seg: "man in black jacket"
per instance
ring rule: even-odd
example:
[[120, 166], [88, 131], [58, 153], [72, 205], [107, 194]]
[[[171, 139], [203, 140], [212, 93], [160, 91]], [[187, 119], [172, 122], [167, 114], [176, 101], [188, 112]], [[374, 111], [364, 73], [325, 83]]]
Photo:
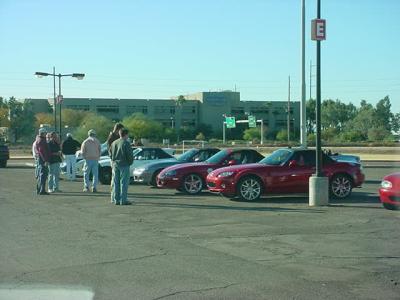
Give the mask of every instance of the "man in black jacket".
[[76, 176], [76, 152], [79, 148], [80, 150], [81, 145], [79, 142], [74, 139], [70, 133], [67, 133], [67, 137], [65, 141], [62, 144], [62, 153], [64, 157], [66, 164], [67, 172], [67, 178], [70, 180], [75, 180]]

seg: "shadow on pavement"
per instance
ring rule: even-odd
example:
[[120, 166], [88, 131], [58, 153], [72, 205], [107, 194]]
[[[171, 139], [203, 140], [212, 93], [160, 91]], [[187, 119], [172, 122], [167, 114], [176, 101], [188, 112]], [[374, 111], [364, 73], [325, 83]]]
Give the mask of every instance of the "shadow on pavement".
[[184, 208], [207, 209], [219, 209], [223, 210], [244, 211], [269, 211], [286, 212], [309, 213], [323, 213], [326, 212], [322, 210], [310, 209], [289, 208], [269, 207], [247, 207], [224, 205], [195, 204], [179, 203], [155, 202], [138, 202], [134, 201], [136, 206], [153, 206], [175, 208]]

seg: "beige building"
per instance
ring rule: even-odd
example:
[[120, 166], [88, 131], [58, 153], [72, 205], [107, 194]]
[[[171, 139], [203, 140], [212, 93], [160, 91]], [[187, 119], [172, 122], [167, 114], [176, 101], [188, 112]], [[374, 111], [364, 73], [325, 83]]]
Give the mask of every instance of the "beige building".
[[[263, 119], [265, 128], [270, 132], [275, 132], [281, 129], [286, 129], [287, 123], [287, 101], [241, 101], [239, 92], [227, 91], [219, 92], [201, 92], [193, 94], [185, 95], [186, 102], [180, 107], [176, 105], [175, 98], [169, 99], [128, 99], [96, 98], [64, 98], [62, 106], [65, 108], [88, 111], [103, 115], [114, 120], [121, 120], [125, 117], [135, 113], [141, 113], [152, 119], [161, 123], [165, 126], [177, 128], [184, 126], [196, 127], [200, 124], [207, 124], [212, 126], [214, 132], [222, 131], [223, 116], [235, 116], [237, 120], [242, 119], [247, 119], [248, 114], [254, 115], [259, 119]], [[299, 130], [300, 102], [291, 102], [291, 129]], [[44, 101], [46, 100], [32, 99], [34, 101]], [[50, 100], [50, 105], [54, 104]]]

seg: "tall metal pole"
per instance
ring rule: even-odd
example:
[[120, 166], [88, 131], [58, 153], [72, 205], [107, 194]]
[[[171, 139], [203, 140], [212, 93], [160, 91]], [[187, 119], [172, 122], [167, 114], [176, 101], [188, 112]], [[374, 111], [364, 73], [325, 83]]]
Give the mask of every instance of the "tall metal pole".
[[56, 89], [55, 68], [53, 65], [53, 98], [53, 110], [54, 118], [54, 131], [57, 132], [57, 111], [56, 106], [57, 108], [56, 93]]
[[301, 146], [307, 148], [307, 143], [306, 120], [306, 95], [305, 72], [305, 0], [301, 0], [302, 3], [301, 16], [302, 23], [301, 28], [302, 36], [301, 41], [301, 106], [301, 116], [300, 120], [301, 134], [300, 132], [301, 140]]
[[287, 135], [288, 147], [290, 144], [289, 145], [290, 141], [290, 75], [288, 78], [288, 95], [287, 112]]
[[61, 74], [58, 74], [59, 80], [59, 93], [58, 97], [59, 107], [59, 134], [61, 140], [62, 138], [62, 115], [61, 117], [62, 108], [61, 91]]
[[[317, 39], [317, 49], [316, 58], [317, 62], [316, 71], [316, 125], [316, 177], [322, 177], [322, 164], [321, 141], [321, 46], [320, 48], [321, 41]], [[321, 19], [321, 9], [320, 0], [317, 0], [317, 19]]]
[[226, 142], [226, 136], [225, 125], [225, 121], [223, 121], [223, 144], [227, 143]]

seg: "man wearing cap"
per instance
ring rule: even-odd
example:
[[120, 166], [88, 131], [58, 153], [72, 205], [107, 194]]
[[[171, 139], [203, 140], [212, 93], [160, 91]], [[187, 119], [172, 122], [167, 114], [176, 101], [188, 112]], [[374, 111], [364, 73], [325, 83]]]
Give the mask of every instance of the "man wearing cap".
[[48, 175], [48, 167], [51, 157], [51, 153], [48, 145], [46, 139], [46, 129], [43, 128], [39, 129], [39, 134], [36, 138], [35, 148], [36, 160], [36, 167], [37, 189], [37, 194], [42, 195], [49, 195], [46, 191], [46, 183]]
[[83, 159], [85, 159], [85, 164], [83, 169], [84, 173], [84, 187], [83, 191], [88, 193], [90, 184], [89, 177], [91, 173], [93, 177], [92, 188], [92, 192], [97, 192], [98, 174], [98, 161], [100, 157], [101, 151], [101, 146], [99, 141], [96, 137], [96, 132], [92, 129], [88, 131], [88, 138], [82, 143], [81, 150]]
[[66, 164], [66, 170], [67, 178], [70, 180], [74, 181], [76, 177], [76, 151], [81, 148], [81, 144], [72, 137], [71, 133], [67, 133], [66, 137], [67, 137], [65, 141], [62, 144], [62, 153], [64, 157]]

